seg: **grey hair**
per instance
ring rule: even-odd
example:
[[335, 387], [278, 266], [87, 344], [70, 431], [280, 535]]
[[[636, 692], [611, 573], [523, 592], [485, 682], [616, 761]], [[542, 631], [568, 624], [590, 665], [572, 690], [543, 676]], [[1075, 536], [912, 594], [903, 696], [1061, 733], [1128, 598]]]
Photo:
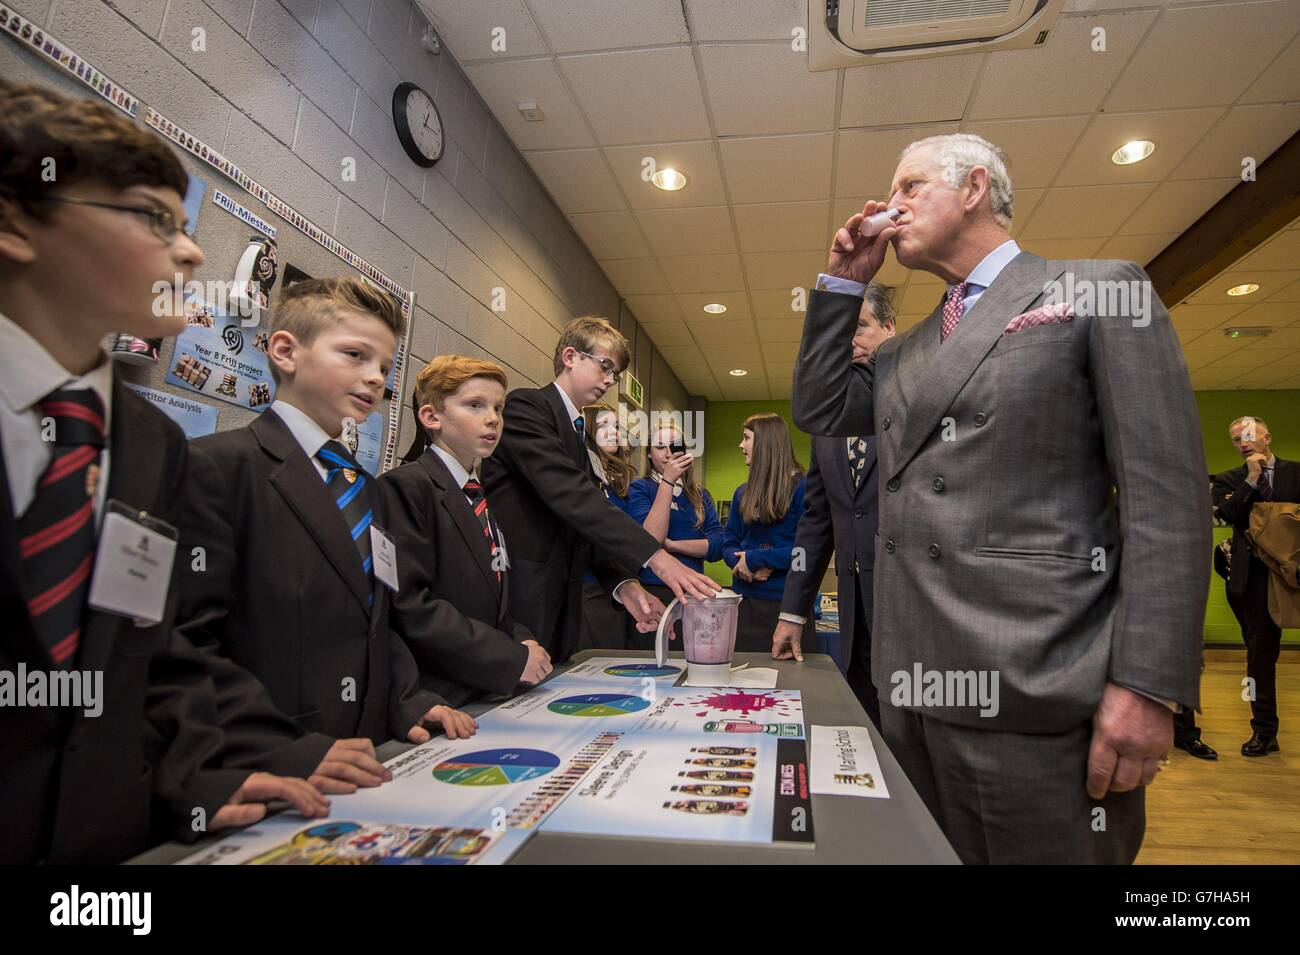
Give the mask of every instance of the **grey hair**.
[[869, 306], [871, 315], [879, 326], [884, 327], [888, 324], [896, 324], [896, 313], [891, 297], [893, 289], [888, 286], [874, 282], [869, 282], [866, 287], [864, 297], [864, 304]]
[[921, 147], [936, 146], [935, 159], [941, 169], [945, 182], [955, 189], [961, 185], [975, 166], [983, 166], [988, 170], [990, 207], [995, 220], [1004, 228], [1010, 228], [1013, 214], [1014, 191], [1008, 171], [1009, 160], [1002, 149], [984, 138], [972, 133], [955, 133], [929, 137], [912, 143], [903, 150], [899, 159]]

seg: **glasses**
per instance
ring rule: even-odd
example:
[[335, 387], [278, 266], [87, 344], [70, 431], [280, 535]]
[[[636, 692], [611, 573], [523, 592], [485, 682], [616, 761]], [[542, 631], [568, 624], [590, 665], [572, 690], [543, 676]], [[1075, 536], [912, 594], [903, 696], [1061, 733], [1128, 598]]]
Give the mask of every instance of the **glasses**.
[[616, 385], [621, 381], [622, 373], [614, 363], [609, 359], [597, 356], [575, 349], [578, 354], [597, 362], [605, 376], [610, 377]]
[[89, 206], [130, 213], [146, 218], [153, 234], [168, 245], [174, 243], [178, 235], [183, 233], [191, 242], [196, 238], [193, 230], [183, 229], [177, 222], [174, 215], [168, 210], [156, 207], [147, 207], [129, 206], [70, 197], [38, 196], [39, 200]]

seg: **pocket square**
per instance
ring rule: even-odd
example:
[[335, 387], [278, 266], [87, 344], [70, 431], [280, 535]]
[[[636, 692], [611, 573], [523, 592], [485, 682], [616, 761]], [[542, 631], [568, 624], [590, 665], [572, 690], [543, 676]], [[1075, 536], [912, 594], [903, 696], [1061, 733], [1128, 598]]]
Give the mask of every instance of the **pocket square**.
[[1016, 316], [1010, 320], [1004, 330], [1003, 335], [1009, 335], [1030, 328], [1050, 324], [1065, 324], [1071, 322], [1074, 316], [1074, 310], [1071, 303], [1066, 302], [1049, 305], [1045, 305]]

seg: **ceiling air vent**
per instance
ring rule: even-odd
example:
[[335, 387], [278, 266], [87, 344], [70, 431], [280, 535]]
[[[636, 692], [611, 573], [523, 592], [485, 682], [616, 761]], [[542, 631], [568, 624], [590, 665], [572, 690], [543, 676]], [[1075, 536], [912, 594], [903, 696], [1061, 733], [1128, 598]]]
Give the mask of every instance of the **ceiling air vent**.
[[1030, 48], [1045, 43], [1066, 0], [809, 0], [809, 67], [813, 72], [901, 59], [1002, 49]]

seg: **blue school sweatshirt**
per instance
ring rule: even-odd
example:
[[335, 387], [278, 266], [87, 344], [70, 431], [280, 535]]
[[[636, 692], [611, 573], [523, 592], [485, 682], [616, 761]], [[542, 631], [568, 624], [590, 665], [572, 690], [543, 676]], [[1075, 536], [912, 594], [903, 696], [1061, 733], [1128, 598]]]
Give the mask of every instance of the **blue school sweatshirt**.
[[[685, 493], [675, 494], [671, 507], [667, 538], [676, 541], [707, 539], [709, 547], [706, 555], [703, 559], [676, 553], [671, 555], [698, 572], [703, 572], [704, 562], [721, 560], [724, 533], [712, 498], [706, 489], [701, 488], [704, 516], [701, 526], [695, 527], [695, 511]], [[633, 482], [629, 489], [627, 513], [642, 525], [652, 509], [660, 484], [652, 477], [644, 477]], [[649, 568], [644, 568], [639, 578], [643, 584], [665, 585]]]
[[723, 559], [733, 570], [738, 561], [737, 552], [745, 552], [747, 565], [752, 572], [768, 566], [773, 569], [772, 577], [763, 582], [748, 583], [733, 574], [732, 590], [744, 597], [780, 601], [783, 596], [786, 576], [791, 564], [797, 524], [804, 509], [805, 479], [801, 477], [794, 489], [790, 505], [783, 520], [774, 524], [744, 521], [740, 513], [747, 483], [740, 485], [734, 493], [724, 537]]

